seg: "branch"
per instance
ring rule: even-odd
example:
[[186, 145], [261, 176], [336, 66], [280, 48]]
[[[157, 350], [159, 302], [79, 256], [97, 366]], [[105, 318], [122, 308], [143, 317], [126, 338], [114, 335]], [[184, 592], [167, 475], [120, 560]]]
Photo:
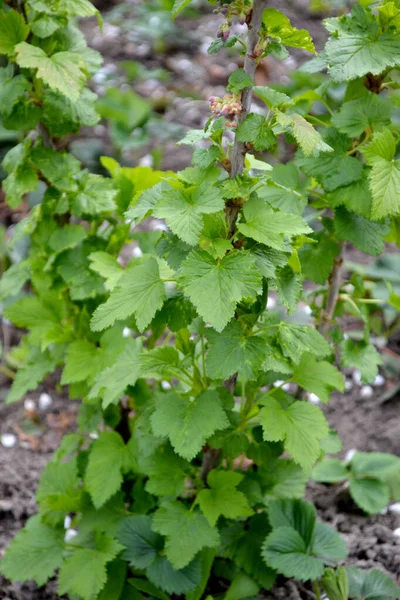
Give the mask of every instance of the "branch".
[[[248, 24], [248, 32], [244, 70], [254, 81], [257, 65], [257, 56], [255, 56], [255, 50], [259, 40], [259, 31], [261, 27], [263, 10], [266, 8], [268, 0], [254, 0], [253, 8], [250, 20]], [[234, 145], [231, 156], [231, 166], [230, 177], [233, 178], [242, 173], [244, 169], [245, 155], [246, 153], [245, 144], [235, 139]], [[235, 232], [237, 218], [242, 205], [242, 199], [235, 199], [227, 204], [225, 210], [228, 223], [228, 238], [231, 238]], [[241, 100], [242, 110], [238, 118], [237, 125], [239, 126], [245, 120], [251, 109], [253, 84], [243, 90], [241, 96]]]
[[340, 288], [342, 281], [343, 256], [342, 251], [336, 258], [329, 279], [329, 284], [326, 305], [321, 315], [321, 321], [319, 329], [320, 333], [326, 337], [331, 323], [338, 299]]

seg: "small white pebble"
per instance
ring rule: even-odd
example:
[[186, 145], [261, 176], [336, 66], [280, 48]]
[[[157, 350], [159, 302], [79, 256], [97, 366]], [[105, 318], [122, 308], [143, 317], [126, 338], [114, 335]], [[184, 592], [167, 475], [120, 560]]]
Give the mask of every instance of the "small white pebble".
[[137, 246], [133, 248], [132, 252], [132, 256], [135, 257], [139, 258], [144, 255], [143, 254], [142, 249], [141, 251], [140, 247]]
[[343, 337], [345, 340], [349, 339], [349, 336], [346, 332], [345, 334], [344, 332]]
[[385, 381], [385, 378], [380, 374], [378, 374], [375, 378], [372, 384], [374, 386], [380, 386], [384, 385]]
[[388, 509], [387, 508], [383, 508], [385, 509], [381, 510], [379, 514], [384, 515], [386, 515], [388, 513]]
[[369, 398], [373, 396], [374, 392], [372, 387], [370, 386], [363, 386], [360, 391], [360, 394], [361, 398]]
[[360, 371], [356, 370], [353, 373], [353, 379], [356, 384], [359, 385], [361, 384], [361, 375]]
[[139, 164], [140, 166], [144, 166], [153, 167], [154, 163], [154, 158], [150, 155], [146, 155], [139, 160]]
[[123, 338], [127, 338], [131, 336], [132, 332], [130, 328], [124, 326], [122, 334]]
[[311, 315], [312, 314], [312, 310], [310, 306], [309, 305], [305, 305], [302, 309], [307, 315]]
[[17, 441], [17, 437], [13, 434], [2, 434], [1, 437], [1, 444], [6, 448], [11, 448], [15, 445]]
[[345, 457], [345, 461], [346, 463], [350, 462], [353, 458], [357, 451], [356, 449], [351, 449], [346, 453]]
[[89, 435], [90, 438], [93, 439], [97, 439], [99, 438], [99, 434], [96, 432], [91, 432]]
[[76, 530], [72, 529], [67, 529], [64, 537], [64, 541], [67, 542], [71, 541], [78, 533]]
[[396, 537], [400, 537], [400, 527], [398, 528], [397, 528], [393, 531], [393, 535]]
[[168, 231], [168, 227], [162, 223], [157, 223], [153, 228], [153, 230], [157, 230]]
[[272, 297], [268, 297], [267, 304], [267, 309], [269, 309], [271, 310], [275, 308], [277, 303], [276, 304], [276, 299]]
[[35, 401], [29, 398], [27, 398], [24, 402], [24, 407], [26, 411], [31, 412], [35, 412], [36, 408], [36, 404]]
[[161, 386], [163, 390], [170, 390], [172, 386], [171, 385], [168, 381], [163, 380], [162, 382], [161, 380]]
[[282, 386], [282, 390], [287, 391], [285, 392], [289, 392], [291, 388], [291, 387], [290, 383], [287, 383]]
[[396, 502], [388, 507], [389, 512], [400, 513], [400, 502]]
[[320, 403], [320, 399], [317, 395], [313, 393], [309, 393], [308, 396], [307, 395], [309, 401], [314, 404], [318, 404]]
[[284, 384], [284, 380], [276, 380], [273, 384], [274, 387], [279, 387], [283, 385]]
[[67, 515], [64, 520], [64, 529], [69, 529], [71, 526], [72, 520], [70, 516], [68, 515]]
[[52, 397], [49, 394], [45, 393], [41, 393], [39, 399], [39, 407], [41, 411], [45, 411], [46, 410], [51, 406], [53, 401]]
[[345, 383], [345, 390], [347, 391], [351, 391], [353, 388], [353, 382], [350, 380], [346, 380]]

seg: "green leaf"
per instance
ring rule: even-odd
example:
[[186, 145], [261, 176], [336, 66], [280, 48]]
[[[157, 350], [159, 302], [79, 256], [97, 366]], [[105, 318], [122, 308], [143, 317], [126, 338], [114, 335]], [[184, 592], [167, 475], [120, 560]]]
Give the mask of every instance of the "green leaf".
[[97, 598], [97, 600], [121, 600], [123, 590], [125, 583], [127, 571], [127, 564], [118, 558], [107, 565], [107, 582]]
[[262, 115], [254, 113], [250, 113], [238, 127], [236, 131], [236, 140], [243, 142], [248, 142], [252, 143], [255, 150], [262, 151], [271, 148], [276, 142], [276, 138], [271, 128], [267, 119]]
[[91, 326], [94, 331], [98, 331], [110, 326], [117, 320], [125, 319], [133, 314], [135, 318], [140, 331], [144, 331], [163, 304], [166, 298], [164, 284], [160, 277], [158, 261], [151, 257], [146, 259], [140, 264], [124, 272], [117, 285], [112, 291], [108, 300], [97, 308], [93, 314], [91, 322]]
[[288, 309], [288, 314], [293, 314], [296, 312], [298, 303], [301, 297], [303, 291], [302, 278], [288, 266], [287, 266], [277, 271], [277, 279], [273, 283], [277, 290], [280, 303]]
[[206, 441], [215, 431], [223, 429], [229, 426], [229, 422], [223, 409], [217, 392], [212, 390], [201, 393], [196, 399], [191, 401], [171, 394], [163, 395], [157, 400], [156, 409], [151, 418], [152, 429], [155, 435], [159, 437], [168, 436], [174, 449], [179, 455], [188, 460], [193, 459], [200, 450]]
[[237, 371], [241, 377], [247, 380], [252, 380], [256, 379], [263, 363], [265, 359], [266, 351], [266, 343], [262, 338], [252, 335], [244, 330], [241, 324], [233, 319], [220, 334], [212, 330], [207, 330], [206, 334], [210, 345], [207, 353], [206, 362], [207, 372], [210, 377], [214, 379], [227, 379]]
[[44, 379], [47, 374], [54, 371], [56, 364], [55, 358], [51, 358], [47, 352], [41, 352], [36, 348], [28, 357], [26, 361], [18, 370], [13, 382], [9, 393], [6, 400], [7, 404], [15, 402], [19, 400], [30, 390], [34, 390]]
[[181, 239], [189, 244], [194, 245], [198, 242], [204, 223], [202, 215], [216, 213], [224, 208], [224, 200], [218, 188], [205, 182], [190, 192], [174, 188], [171, 188], [162, 193], [161, 197], [157, 202], [153, 210], [153, 214], [157, 217], [165, 220], [169, 228]]
[[391, 119], [392, 107], [391, 102], [387, 99], [382, 98], [376, 94], [369, 92], [360, 98], [344, 103], [332, 119], [332, 124], [342, 133], [347, 134], [350, 138], [359, 137], [366, 129], [371, 130], [378, 129], [390, 124]]
[[3, 116], [7, 116], [11, 113], [13, 106], [20, 98], [24, 97], [26, 92], [31, 88], [31, 85], [23, 75], [12, 76], [12, 71], [8, 68], [0, 68], [0, 111]]
[[229, 588], [224, 596], [225, 600], [242, 600], [246, 598], [253, 597], [257, 597], [260, 587], [254, 580], [244, 573], [239, 572], [235, 575]]
[[78, 101], [73, 101], [59, 93], [48, 89], [44, 95], [43, 104], [43, 122], [53, 136], [61, 137], [71, 132], [78, 132], [81, 125], [92, 126], [96, 125], [100, 119], [100, 116], [96, 110], [95, 106], [96, 94], [85, 88], [81, 91]]
[[[184, 493], [187, 476], [186, 471], [188, 463], [174, 452], [169, 444], [165, 447], [161, 446], [146, 459], [146, 463], [144, 471], [149, 477], [146, 487], [146, 491], [157, 496], [179, 496]], [[151, 442], [154, 447], [155, 438], [151, 435]]]
[[273, 529], [284, 527], [291, 527], [299, 533], [308, 549], [312, 543], [314, 535], [316, 520], [316, 511], [313, 505], [301, 499], [281, 499], [270, 503], [268, 510], [268, 515], [270, 523]]
[[363, 172], [363, 166], [360, 160], [354, 157], [336, 152], [322, 155], [317, 158], [300, 158], [295, 162], [304, 172], [306, 175], [314, 177], [322, 186], [326, 192], [330, 192], [355, 182], [361, 179]]
[[19, 263], [15, 263], [4, 272], [0, 280], [0, 301], [10, 297], [18, 295], [22, 287], [29, 279], [31, 275], [31, 268], [29, 260], [25, 260]]
[[39, 145], [32, 150], [30, 158], [34, 164], [42, 173], [45, 179], [61, 191], [70, 191], [76, 189], [75, 177], [80, 172], [80, 162], [70, 154], [66, 152], [58, 152], [50, 148]]
[[279, 402], [270, 396], [262, 401], [264, 405], [259, 415], [263, 431], [264, 439], [270, 441], [283, 441], [286, 449], [297, 463], [301, 465], [306, 472], [310, 471], [320, 453], [319, 441], [328, 435], [329, 428], [323, 414], [317, 406], [304, 402], [296, 401], [287, 408], [283, 408]]
[[163, 556], [158, 556], [152, 564], [147, 568], [147, 575], [150, 581], [160, 589], [164, 590], [170, 594], [185, 594], [195, 589], [199, 584], [201, 580], [201, 560], [198, 554], [189, 564], [182, 569], [177, 570], [173, 568], [169, 560]]
[[119, 490], [122, 482], [122, 475], [121, 471], [129, 457], [129, 446], [125, 446], [123, 440], [119, 434], [113, 431], [103, 431], [98, 438], [93, 444], [89, 456], [88, 464], [85, 476], [85, 485], [92, 499], [94, 506], [98, 509], [113, 495]]
[[326, 458], [315, 466], [313, 470], [312, 475], [313, 480], [320, 482], [336, 483], [348, 479], [349, 473], [344, 462], [338, 459], [334, 458]]
[[321, 153], [334, 151], [328, 144], [326, 144], [319, 133], [305, 118], [298, 114], [295, 113], [287, 114], [276, 110], [275, 115], [276, 122], [283, 127], [283, 129], [290, 132], [296, 140], [306, 157], [318, 157]]
[[86, 77], [83, 71], [84, 65], [81, 57], [77, 54], [73, 52], [58, 52], [49, 57], [41, 48], [32, 45], [25, 42], [21, 42], [15, 48], [17, 55], [17, 62], [22, 68], [37, 69], [36, 76], [39, 78], [52, 89], [56, 90], [74, 101], [78, 100], [80, 92], [86, 81]]
[[111, 179], [87, 172], [83, 172], [79, 180], [79, 190], [72, 202], [72, 210], [77, 217], [83, 214], [95, 215], [115, 210], [116, 206], [114, 201], [117, 195], [117, 189], [115, 184]]
[[352, 459], [351, 464], [352, 471], [359, 476], [367, 476], [379, 478], [385, 478], [394, 474], [392, 473], [400, 468], [400, 458], [392, 454], [380, 452], [357, 452]]
[[333, 390], [338, 390], [344, 393], [345, 383], [343, 375], [338, 370], [335, 366], [325, 361], [317, 362], [315, 355], [304, 353], [298, 365], [294, 368], [293, 378], [299, 386], [317, 395], [322, 402], [329, 402], [330, 395]]
[[178, 14], [187, 6], [189, 5], [192, 0], [175, 0], [171, 10], [172, 18], [173, 19], [175, 19]]
[[108, 367], [97, 376], [94, 385], [90, 390], [88, 397], [91, 398], [102, 397], [102, 407], [104, 411], [109, 405], [118, 403], [126, 388], [130, 385], [134, 385], [141, 374], [141, 366], [140, 355], [142, 348], [142, 343], [140, 339], [128, 339], [124, 349], [117, 357], [114, 363]]
[[307, 30], [301, 29], [300, 30], [292, 26], [290, 20], [281, 12], [274, 8], [268, 8], [263, 10], [262, 21], [264, 30], [267, 36], [274, 38], [279, 42], [287, 46], [304, 49], [312, 53], [315, 53], [314, 45], [311, 37]]
[[352, 478], [350, 481], [350, 493], [356, 504], [362, 508], [367, 514], [377, 514], [385, 508], [386, 508], [390, 500], [390, 491], [388, 486], [383, 482], [378, 479], [368, 478]]
[[243, 212], [247, 222], [239, 222], [238, 229], [242, 234], [277, 250], [283, 251], [287, 250], [287, 246], [285, 242], [285, 237], [289, 238], [293, 236], [313, 232], [307, 224], [300, 216], [279, 211], [274, 211], [265, 201], [255, 198], [246, 202]]
[[367, 218], [370, 218], [372, 203], [372, 195], [369, 186], [368, 178], [364, 175], [363, 178], [347, 186], [338, 188], [334, 191], [328, 194], [327, 198], [331, 207], [334, 208], [338, 206], [345, 206], [346, 209]]
[[253, 514], [246, 497], [242, 492], [236, 489], [244, 476], [236, 472], [211, 470], [209, 474], [207, 480], [209, 488], [201, 490], [197, 497], [200, 508], [210, 524], [214, 526], [221, 515], [229, 519], [245, 518]]
[[378, 569], [373, 569], [366, 571], [352, 567], [346, 567], [349, 584], [350, 596], [358, 600], [388, 600], [400, 597], [400, 587], [393, 581], [389, 575]]
[[[36, 497], [37, 501], [40, 506], [41, 514], [46, 516], [46, 522], [50, 524], [57, 524], [60, 520], [60, 516], [58, 511], [61, 511], [61, 519], [63, 521], [65, 514], [72, 512], [77, 512], [81, 506], [81, 494], [79, 488], [80, 481], [78, 475], [76, 460], [72, 459], [69, 463], [58, 463], [54, 462], [48, 463], [42, 474]], [[54, 521], [49, 521], [49, 515], [52, 511], [56, 511]]]
[[278, 335], [283, 354], [288, 357], [297, 365], [300, 361], [304, 352], [310, 353], [319, 358], [323, 358], [330, 355], [332, 351], [330, 346], [326, 339], [316, 330], [309, 326], [305, 326], [289, 323], [282, 322], [279, 328]]
[[6, 54], [11, 56], [14, 52], [15, 46], [26, 39], [30, 30], [29, 26], [25, 22], [24, 17], [20, 13], [13, 9], [7, 10], [9, 11], [0, 10], [0, 54]]
[[270, 87], [266, 86], [254, 86], [253, 91], [258, 97], [266, 103], [269, 108], [273, 108], [277, 107], [279, 108], [283, 106], [290, 106], [293, 104], [293, 100], [287, 95], [283, 93], [277, 91]]
[[380, 33], [376, 25], [375, 18], [370, 10], [357, 6], [352, 12], [351, 16], [346, 16], [339, 19], [329, 21], [330, 27], [333, 34], [325, 46], [324, 55], [331, 76], [334, 81], [341, 82], [359, 78], [369, 73], [373, 75], [379, 75], [389, 67], [400, 65], [400, 41], [397, 34], [391, 31]]
[[322, 558], [326, 562], [333, 562], [340, 561], [346, 558], [347, 554], [347, 549], [344, 541], [337, 531], [326, 524], [317, 521], [315, 526], [314, 537], [312, 544], [312, 552]]
[[237, 94], [246, 88], [252, 86], [253, 82], [252, 78], [242, 69], [237, 69], [230, 75], [227, 90], [233, 94]]
[[10, 543], [0, 565], [0, 571], [3, 576], [12, 581], [20, 581], [32, 578], [41, 587], [63, 563], [64, 539], [64, 530], [51, 528], [42, 523], [39, 514], [29, 519], [25, 526]]
[[344, 567], [338, 567], [336, 572], [331, 568], [324, 570], [324, 575], [321, 581], [322, 586], [327, 595], [330, 600], [348, 600], [349, 596], [349, 585], [346, 570]]
[[91, 262], [90, 269], [97, 273], [105, 279], [105, 287], [107, 291], [111, 291], [117, 284], [124, 272], [123, 269], [114, 256], [106, 252], [98, 251], [90, 254], [88, 258]]
[[152, 520], [150, 516], [146, 515], [134, 515], [126, 518], [122, 523], [117, 535], [117, 539], [125, 548], [121, 558], [127, 561], [134, 567], [138, 569], [145, 569], [153, 563], [163, 546], [163, 538], [152, 530]]
[[385, 243], [384, 238], [390, 232], [390, 225], [388, 222], [378, 223], [371, 222], [370, 220], [354, 213], [347, 211], [344, 207], [336, 208], [334, 222], [335, 232], [338, 240], [343, 241], [351, 241], [355, 247], [370, 255], [378, 256], [383, 251]]
[[353, 367], [357, 369], [361, 372], [362, 382], [366, 384], [370, 383], [374, 380], [378, 373], [378, 365], [382, 364], [382, 358], [376, 349], [372, 344], [368, 344], [362, 341], [357, 343], [349, 339], [342, 342], [341, 346], [342, 350], [341, 359], [341, 366], [345, 368], [349, 367]]
[[56, 229], [49, 238], [49, 247], [57, 253], [63, 252], [65, 250], [77, 246], [87, 236], [86, 230], [80, 225], [67, 224], [64, 227]]
[[290, 527], [280, 527], [272, 532], [266, 539], [262, 549], [262, 555], [267, 565], [275, 569], [287, 577], [293, 577], [302, 581], [315, 580], [321, 576], [324, 570], [324, 563], [320, 558], [308, 555], [306, 545], [303, 539], [297, 531]]
[[261, 276], [251, 256], [246, 252], [233, 251], [220, 260], [215, 260], [205, 251], [193, 250], [182, 264], [179, 283], [185, 293], [189, 298], [205, 321], [211, 324], [217, 331], [221, 332], [234, 315], [237, 303], [244, 298], [255, 298], [261, 291]]
[[96, 544], [97, 548], [93, 549], [85, 548], [74, 551], [72, 555], [66, 558], [60, 570], [58, 579], [59, 585], [59, 594], [76, 594], [80, 596], [85, 600], [91, 600], [91, 598], [96, 597], [103, 588], [107, 580], [106, 564], [115, 558], [122, 548], [120, 544], [107, 535], [104, 534], [96, 539]]
[[174, 377], [179, 378], [182, 373], [180, 366], [180, 357], [178, 352], [173, 346], [160, 346], [143, 353], [141, 356], [141, 376], [146, 378], [165, 379], [170, 379]]
[[367, 161], [372, 167], [369, 177], [369, 182], [373, 200], [372, 205], [371, 218], [375, 220], [381, 219], [387, 216], [396, 216], [400, 214], [400, 160], [394, 160], [396, 150], [393, 135], [389, 129], [375, 134], [372, 142], [364, 150], [364, 155]]
[[153, 519], [153, 530], [165, 536], [166, 536], [165, 552], [168, 559], [175, 569], [181, 569], [188, 565], [199, 551], [204, 548], [214, 547], [218, 545], [219, 541], [219, 536], [217, 530], [209, 525], [205, 517], [196, 510], [190, 511], [180, 502], [173, 500], [164, 503], [155, 513]]
[[299, 256], [303, 273], [305, 277], [323, 286], [328, 278], [333, 266], [334, 259], [340, 254], [340, 246], [324, 233], [323, 233], [319, 236], [316, 244], [311, 244], [303, 248], [299, 252]]

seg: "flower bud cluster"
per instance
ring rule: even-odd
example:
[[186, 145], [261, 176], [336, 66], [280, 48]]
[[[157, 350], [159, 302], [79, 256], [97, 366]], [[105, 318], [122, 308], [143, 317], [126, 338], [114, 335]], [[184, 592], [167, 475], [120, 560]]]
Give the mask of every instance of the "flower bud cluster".
[[239, 96], [232, 94], [226, 94], [223, 98], [216, 96], [212, 96], [209, 98], [209, 102], [211, 110], [216, 117], [224, 116], [226, 119], [226, 123], [225, 123], [227, 127], [237, 127], [236, 117], [242, 110], [242, 106], [240, 102]]
[[238, 18], [241, 25], [244, 25], [247, 21], [248, 16], [251, 10], [251, 8], [245, 0], [234, 0], [228, 4], [225, 0], [221, 0], [214, 12], [222, 14], [227, 19], [219, 28], [217, 35], [224, 43], [228, 40], [231, 32], [232, 23], [234, 17]]

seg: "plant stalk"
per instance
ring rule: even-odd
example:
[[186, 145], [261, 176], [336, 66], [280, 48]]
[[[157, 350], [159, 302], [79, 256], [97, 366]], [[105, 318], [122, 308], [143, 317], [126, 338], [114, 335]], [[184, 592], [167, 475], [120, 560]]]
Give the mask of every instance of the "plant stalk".
[[329, 329], [337, 303], [339, 296], [339, 292], [342, 281], [343, 260], [342, 248], [340, 254], [335, 259], [334, 264], [329, 279], [329, 283], [327, 299], [325, 308], [322, 312], [321, 316], [321, 320], [319, 328], [320, 333], [326, 337], [327, 337]]

